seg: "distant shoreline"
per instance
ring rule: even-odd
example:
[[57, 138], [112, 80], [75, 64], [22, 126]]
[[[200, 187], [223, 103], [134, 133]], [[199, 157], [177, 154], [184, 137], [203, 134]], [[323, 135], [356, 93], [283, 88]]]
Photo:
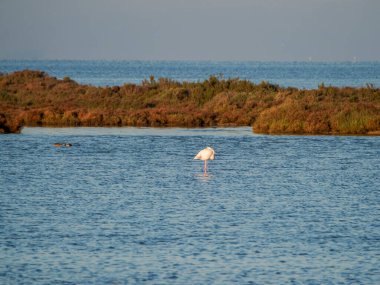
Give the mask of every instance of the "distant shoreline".
[[120, 86], [102, 87], [80, 84], [66, 77], [61, 80], [40, 71], [25, 70], [0, 75], [0, 133], [17, 133], [21, 131], [22, 126], [59, 127], [121, 127], [125, 126], [148, 127], [228, 127], [251, 126], [256, 134], [300, 135], [304, 134], [317, 135], [380, 135], [380, 89], [370, 84], [365, 87], [337, 87], [320, 85], [317, 89], [304, 90], [290, 87], [284, 88], [266, 81], [256, 84], [247, 80], [233, 79], [223, 79], [212, 75], [202, 82], [179, 82], [165, 78], [156, 79], [152, 76], [140, 84], [129, 83]]
[[76, 126], [72, 127], [62, 126], [23, 126], [18, 134], [22, 134], [26, 129], [44, 129], [63, 130], [83, 130], [87, 131], [99, 129], [110, 130], [115, 130], [114, 134], [119, 134], [125, 130], [134, 129], [143, 131], [144, 130], [153, 130], [157, 131], [162, 130], [187, 130], [206, 131], [211, 129], [224, 130], [224, 129], [231, 130], [237, 129], [235, 130], [249, 128], [253, 135], [258, 135], [283, 136], [321, 136], [330, 136], [353, 137], [358, 136], [369, 137], [373, 136], [374, 137], [380, 136], [380, 131], [366, 134], [322, 134], [300, 133], [274, 133], [270, 134], [262, 133], [255, 133], [251, 126], [235, 126], [229, 127], [223, 126], [201, 127], [152, 127], [122, 126], [104, 126], [100, 127], [90, 126]]

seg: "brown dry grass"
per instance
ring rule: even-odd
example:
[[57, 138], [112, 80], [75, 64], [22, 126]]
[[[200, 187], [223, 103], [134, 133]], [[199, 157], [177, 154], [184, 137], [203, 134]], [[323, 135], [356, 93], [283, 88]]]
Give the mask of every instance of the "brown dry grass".
[[0, 76], [0, 132], [18, 132], [22, 126], [146, 126], [161, 127], [252, 126], [256, 133], [278, 133], [337, 134], [367, 134], [378, 135], [380, 131], [380, 90], [371, 85], [364, 88], [341, 88], [320, 86], [317, 90], [299, 90], [295, 88], [281, 88], [277, 85], [264, 82], [257, 84], [244, 80], [234, 79], [223, 80], [213, 76], [203, 82], [186, 82], [180, 83], [166, 78], [144, 80], [141, 84], [127, 84], [111, 87], [97, 87], [79, 84], [67, 77], [61, 80], [49, 76], [43, 72], [26, 70]]

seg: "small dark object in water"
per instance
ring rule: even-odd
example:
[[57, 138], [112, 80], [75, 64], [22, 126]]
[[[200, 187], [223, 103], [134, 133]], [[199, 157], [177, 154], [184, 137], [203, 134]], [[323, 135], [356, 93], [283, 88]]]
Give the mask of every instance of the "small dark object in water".
[[70, 143], [54, 143], [53, 145], [56, 147], [70, 147], [73, 145]]

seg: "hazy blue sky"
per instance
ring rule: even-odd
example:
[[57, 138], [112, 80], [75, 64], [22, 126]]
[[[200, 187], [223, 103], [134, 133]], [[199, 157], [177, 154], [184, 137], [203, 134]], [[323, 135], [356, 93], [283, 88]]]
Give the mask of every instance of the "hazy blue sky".
[[380, 60], [380, 0], [0, 0], [0, 59], [147, 59], [170, 60], [306, 60], [310, 59], [328, 61], [335, 60]]

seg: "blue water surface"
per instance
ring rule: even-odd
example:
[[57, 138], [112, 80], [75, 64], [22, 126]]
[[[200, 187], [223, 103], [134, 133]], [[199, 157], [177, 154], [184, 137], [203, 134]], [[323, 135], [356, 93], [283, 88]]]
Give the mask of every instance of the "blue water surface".
[[360, 87], [372, 84], [380, 87], [380, 62], [269, 62], [247, 61], [227, 61], [223, 62], [211, 61], [83, 61], [77, 60], [73, 61], [67, 60], [0, 60], [0, 72], [7, 73], [23, 69], [42, 70], [53, 76], [60, 78], [68, 76], [80, 83], [101, 86], [121, 85], [125, 83], [138, 83], [152, 75], [156, 78], [164, 77], [173, 79], [177, 81], [201, 81], [208, 79], [210, 75], [221, 75], [225, 78], [235, 78], [246, 79], [256, 83], [263, 81], [268, 81], [285, 87], [289, 86], [308, 89], [317, 88], [319, 84], [338, 86], [349, 86]]
[[[330, 136], [266, 136], [253, 134], [250, 128], [179, 129], [123, 128], [25, 128], [21, 135], [9, 134], [0, 136], [0, 284], [380, 284], [380, 137]], [[209, 163], [209, 173], [205, 176], [202, 171], [203, 163], [192, 159], [197, 152], [208, 145], [215, 149], [217, 158]], [[57, 148], [52, 145], [57, 142], [71, 142], [72, 148]]]

